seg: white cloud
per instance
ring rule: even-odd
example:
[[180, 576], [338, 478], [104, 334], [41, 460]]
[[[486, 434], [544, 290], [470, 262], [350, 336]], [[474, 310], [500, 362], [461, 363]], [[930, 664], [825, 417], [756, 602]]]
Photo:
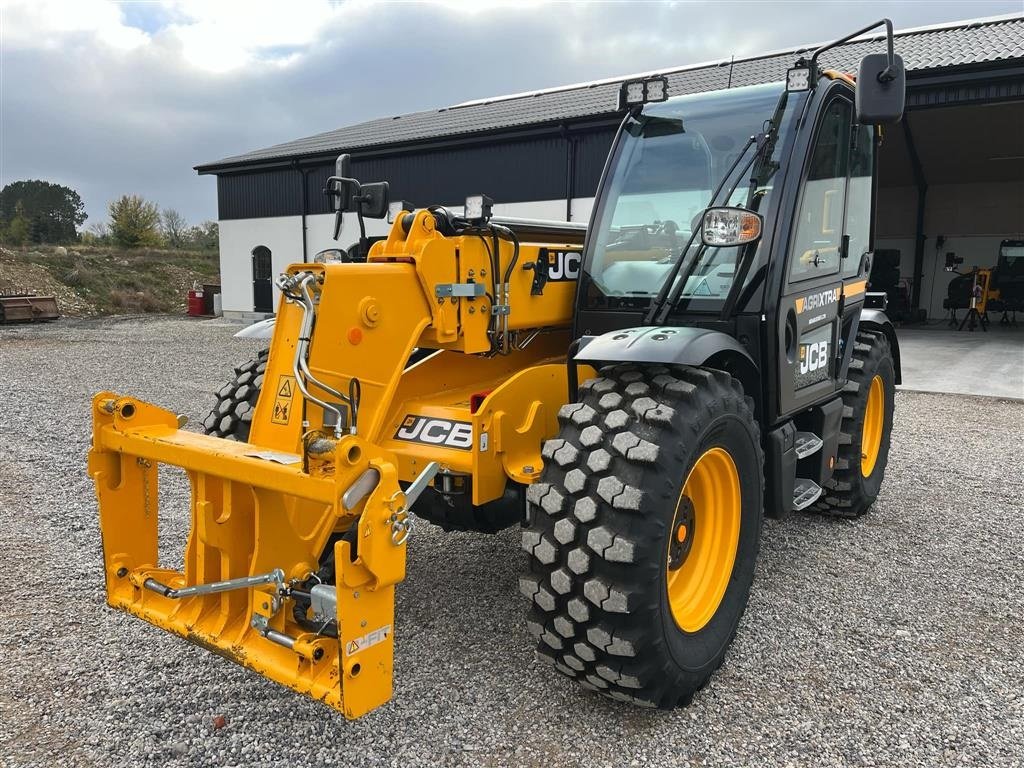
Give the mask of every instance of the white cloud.
[[249, 2], [242, 0], [229, 0], [221, 2], [205, 2], [201, 0], [182, 0], [167, 4], [182, 20], [166, 27], [160, 34], [175, 38], [180, 45], [183, 57], [191, 65], [211, 72], [222, 73], [260, 62], [279, 64], [292, 61], [317, 39], [324, 25], [343, 14], [352, 14], [352, 9], [325, 1], [301, 0], [297, 2]]
[[75, 2], [62, 2], [58, 0], [21, 0], [5, 3], [2, 8], [3, 44], [7, 50], [42, 48], [59, 51], [68, 36], [89, 35], [98, 43], [119, 50], [129, 50], [149, 43], [149, 37], [144, 31], [125, 25], [119, 5], [104, 0], [79, 0]]
[[1019, 10], [1019, 0], [979, 0], [965, 7], [961, 1], [866, 0], [858, 4], [817, 2], [565, 3], [549, 5], [501, 0], [382, 3], [311, 0], [242, 1], [184, 0], [129, 5], [97, 0], [0, 0], [0, 185], [19, 179], [40, 178], [74, 186], [83, 196], [92, 223], [103, 219], [108, 201], [126, 192], [138, 192], [195, 220], [216, 217], [214, 180], [194, 174], [193, 165], [369, 119], [501, 95], [759, 52], [838, 36], [889, 13], [899, 27]]

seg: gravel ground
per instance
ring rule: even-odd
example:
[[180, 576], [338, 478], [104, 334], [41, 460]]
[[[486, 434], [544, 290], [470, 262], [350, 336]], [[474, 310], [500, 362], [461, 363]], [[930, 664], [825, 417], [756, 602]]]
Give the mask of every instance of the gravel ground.
[[[1024, 557], [1024, 485], [1013, 443], [1024, 430], [1024, 403], [941, 395], [898, 393], [894, 443], [884, 492], [867, 518], [852, 523], [799, 515], [767, 522], [751, 603], [724, 667], [688, 709], [655, 713], [605, 701], [560, 678], [534, 660], [516, 580], [520, 559], [516, 530], [496, 536], [448, 535], [421, 525], [412, 541], [408, 580], [398, 589], [396, 694], [390, 703], [356, 722], [104, 605], [94, 493], [85, 471], [91, 393], [107, 387], [148, 398], [200, 421], [229, 368], [255, 350], [254, 344], [231, 339], [232, 327], [212, 322], [130, 318], [71, 322], [35, 328], [0, 329], [0, 565], [0, 650], [0, 765], [9, 766], [94, 765], [341, 765], [350, 766], [477, 765], [939, 765], [1020, 766], [1024, 760], [1024, 662], [1021, 655]], [[161, 533], [171, 563], [182, 556], [172, 544], [185, 535], [187, 497], [180, 482], [170, 482], [160, 504], [173, 504]], [[228, 725], [215, 731], [213, 716], [224, 715]]]

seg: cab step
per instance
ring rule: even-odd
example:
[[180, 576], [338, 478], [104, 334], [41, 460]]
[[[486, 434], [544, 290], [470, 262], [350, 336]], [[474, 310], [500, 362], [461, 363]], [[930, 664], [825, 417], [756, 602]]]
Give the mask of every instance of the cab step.
[[812, 480], [805, 478], [796, 478], [793, 490], [793, 511], [799, 511], [804, 509], [813, 503], [819, 498], [823, 491], [819, 485]]
[[811, 432], [798, 431], [795, 438], [795, 444], [794, 448], [796, 456], [798, 460], [803, 459], [819, 451], [823, 445], [823, 440], [817, 435]]

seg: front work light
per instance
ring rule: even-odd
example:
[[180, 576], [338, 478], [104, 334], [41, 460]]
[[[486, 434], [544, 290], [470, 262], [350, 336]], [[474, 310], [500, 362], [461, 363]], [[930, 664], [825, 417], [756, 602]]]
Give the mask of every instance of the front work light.
[[393, 223], [405, 212], [414, 212], [415, 206], [411, 203], [404, 200], [390, 201], [388, 208], [387, 223]]
[[475, 223], [482, 224], [486, 223], [490, 218], [493, 204], [493, 200], [486, 195], [480, 194], [468, 196], [465, 201], [465, 210], [464, 217], [468, 220]]
[[701, 238], [704, 245], [711, 247], [726, 247], [743, 245], [758, 240], [762, 231], [762, 220], [760, 215], [741, 208], [727, 207], [714, 207], [706, 210], [701, 222]]
[[667, 78], [662, 76], [651, 77], [623, 82], [619, 95], [619, 109], [627, 109], [651, 102], [664, 102], [668, 97], [668, 85]]

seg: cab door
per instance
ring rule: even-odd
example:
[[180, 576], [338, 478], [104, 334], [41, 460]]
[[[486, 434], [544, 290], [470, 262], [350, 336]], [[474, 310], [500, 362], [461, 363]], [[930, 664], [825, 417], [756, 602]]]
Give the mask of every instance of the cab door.
[[[853, 125], [853, 101], [839, 93], [825, 103], [819, 113], [793, 219], [778, 315], [779, 415], [790, 415], [834, 393], [845, 380], [845, 359], [863, 300], [866, 281], [857, 279], [869, 267], [873, 156], [872, 128]], [[851, 168], [856, 174], [851, 181]]]

